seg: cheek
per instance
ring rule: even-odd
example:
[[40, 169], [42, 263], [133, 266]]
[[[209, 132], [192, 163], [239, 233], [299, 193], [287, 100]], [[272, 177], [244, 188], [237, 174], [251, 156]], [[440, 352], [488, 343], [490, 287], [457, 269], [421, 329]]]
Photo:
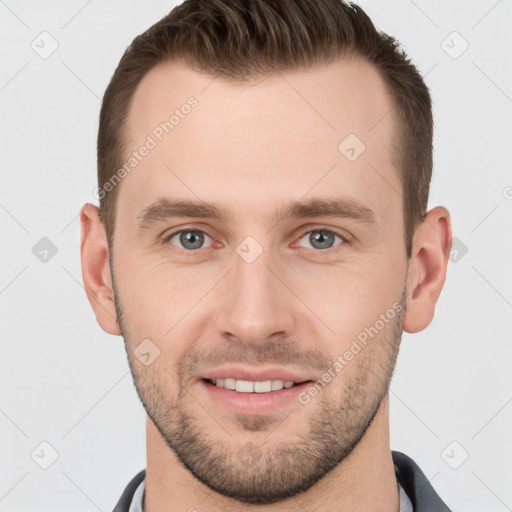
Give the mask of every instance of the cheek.
[[200, 268], [194, 266], [174, 268], [166, 263], [156, 262], [144, 255], [131, 254], [116, 261], [116, 282], [126, 323], [131, 335], [135, 340], [147, 338], [158, 340], [179, 339], [177, 335], [187, 324], [187, 317], [201, 308], [202, 299], [215, 284], [218, 279], [218, 273], [204, 266]]
[[326, 327], [326, 339], [332, 339], [338, 352], [343, 351], [346, 345], [350, 345], [351, 341], [367, 328], [369, 328], [391, 309], [393, 313], [400, 302], [405, 282], [405, 270], [404, 261], [400, 262], [398, 257], [393, 258], [384, 252], [376, 256], [346, 267], [337, 267], [327, 266], [301, 279], [301, 285], [297, 289], [297, 293]]
[[[290, 295], [290, 301], [281, 303], [283, 307], [293, 307], [299, 321], [318, 324], [318, 328], [339, 347], [340, 341], [348, 343], [362, 330], [371, 325], [396, 301], [400, 301], [405, 269], [405, 255], [402, 261], [399, 252], [386, 244], [377, 252], [347, 256], [343, 264], [327, 264], [292, 261], [282, 265], [284, 282], [289, 284], [294, 293]], [[218, 262], [210, 264], [171, 265], [164, 255], [149, 254], [133, 252], [119, 255], [115, 262], [116, 278], [126, 323], [135, 342], [146, 338], [175, 343], [189, 338], [185, 330], [190, 329], [189, 335], [207, 326], [208, 318], [220, 307], [231, 307], [222, 300], [234, 295], [228, 293], [224, 298], [222, 288], [227, 285], [218, 281], [228, 269]], [[177, 351], [187, 351], [185, 345]]]

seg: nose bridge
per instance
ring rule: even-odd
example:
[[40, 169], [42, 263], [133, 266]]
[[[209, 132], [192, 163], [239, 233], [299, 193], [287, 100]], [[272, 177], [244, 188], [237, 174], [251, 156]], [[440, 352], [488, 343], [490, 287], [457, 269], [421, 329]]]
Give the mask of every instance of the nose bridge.
[[278, 264], [275, 260], [271, 250], [264, 249], [253, 239], [245, 239], [237, 248], [233, 258], [233, 265], [225, 285], [229, 289], [224, 291], [225, 300], [223, 306], [222, 324], [218, 326], [223, 332], [228, 332], [235, 335], [248, 343], [261, 343], [269, 336], [277, 332], [290, 332], [293, 328], [292, 297], [274, 273]]

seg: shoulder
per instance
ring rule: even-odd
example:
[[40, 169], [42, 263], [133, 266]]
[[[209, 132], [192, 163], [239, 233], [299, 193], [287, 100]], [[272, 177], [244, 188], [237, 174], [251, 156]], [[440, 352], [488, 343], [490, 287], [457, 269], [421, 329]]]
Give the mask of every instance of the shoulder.
[[146, 469], [143, 469], [133, 477], [124, 490], [117, 504], [113, 510], [113, 512], [128, 512], [131, 503], [133, 498], [134, 493], [140, 484], [145, 478], [146, 474]]
[[451, 512], [449, 508], [439, 496], [423, 472], [413, 459], [403, 453], [396, 451], [392, 451], [392, 458], [395, 465], [398, 470], [398, 477], [401, 484], [412, 503], [415, 512]]

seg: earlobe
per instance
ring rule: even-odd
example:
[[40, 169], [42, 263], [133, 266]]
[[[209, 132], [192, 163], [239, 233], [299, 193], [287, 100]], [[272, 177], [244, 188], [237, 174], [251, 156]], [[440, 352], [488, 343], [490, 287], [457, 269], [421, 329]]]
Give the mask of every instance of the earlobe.
[[417, 228], [414, 236], [413, 247], [409, 268], [407, 287], [408, 292], [407, 297], [406, 311], [404, 319], [404, 331], [411, 333], [418, 332], [426, 328], [431, 322], [434, 316], [435, 306], [445, 281], [452, 241], [450, 217], [448, 210], [440, 206], [428, 211], [425, 219]]
[[81, 244], [80, 249], [81, 253], [82, 275], [87, 296], [95, 314], [98, 323], [103, 330], [110, 334], [117, 335], [121, 334], [117, 319], [113, 295], [109, 259], [109, 249], [105, 229], [100, 217], [98, 208], [88, 202], [82, 208], [80, 214], [81, 236]]

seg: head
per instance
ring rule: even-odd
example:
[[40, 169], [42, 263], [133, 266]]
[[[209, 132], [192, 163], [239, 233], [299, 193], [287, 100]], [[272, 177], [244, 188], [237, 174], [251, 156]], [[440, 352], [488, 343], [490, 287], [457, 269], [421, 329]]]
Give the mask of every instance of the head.
[[[340, 464], [367, 437], [388, 393], [403, 330], [417, 333], [430, 323], [444, 281], [451, 240], [449, 214], [442, 206], [426, 212], [432, 169], [432, 116], [430, 96], [422, 77], [392, 37], [377, 31], [361, 8], [335, 0], [262, 1], [188, 0], [134, 40], [121, 59], [103, 98], [98, 137], [98, 208], [88, 204], [81, 211], [84, 285], [101, 328], [112, 334], [122, 334], [138, 396], [166, 446], [199, 481], [221, 494], [249, 503], [272, 503], [305, 491]], [[303, 384], [279, 392], [280, 406], [231, 407], [207, 380], [230, 372], [267, 379], [284, 375]]]
[[[359, 6], [336, 0], [285, 2], [253, 2], [247, 8], [247, 2], [229, 2], [221, 0], [199, 1], [186, 1], [135, 39], [124, 53], [105, 92], [101, 110], [97, 144], [98, 186], [96, 194], [100, 201], [100, 212], [110, 243], [114, 237], [117, 197], [121, 188], [116, 186], [132, 166], [125, 166], [131, 154], [128, 150], [131, 132], [127, 124], [134, 93], [144, 76], [159, 64], [180, 60], [193, 69], [234, 85], [248, 85], [270, 76], [277, 76], [288, 71], [307, 70], [343, 59], [358, 59], [371, 65], [385, 84], [392, 111], [381, 113], [394, 119], [390, 150], [393, 162], [401, 183], [399, 197], [403, 207], [404, 238], [407, 257], [411, 255], [413, 234], [417, 225], [425, 219], [432, 173], [433, 116], [429, 91], [420, 74], [394, 38], [376, 29], [368, 16]], [[381, 120], [376, 118], [375, 125], [366, 128], [370, 131], [376, 128]]]

